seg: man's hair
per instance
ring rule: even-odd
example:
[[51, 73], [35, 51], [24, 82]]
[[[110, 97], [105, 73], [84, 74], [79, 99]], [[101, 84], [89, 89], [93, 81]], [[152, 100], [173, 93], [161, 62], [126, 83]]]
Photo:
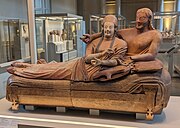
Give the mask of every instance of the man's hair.
[[138, 13], [142, 12], [145, 13], [149, 20], [149, 28], [150, 30], [154, 30], [155, 29], [152, 24], [153, 16], [153, 15], [152, 11], [148, 8], [141, 8], [137, 10], [137, 14]]

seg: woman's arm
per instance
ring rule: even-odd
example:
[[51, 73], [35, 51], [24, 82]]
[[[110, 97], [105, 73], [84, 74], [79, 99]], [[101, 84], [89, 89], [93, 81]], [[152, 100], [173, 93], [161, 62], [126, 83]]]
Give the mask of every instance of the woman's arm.
[[85, 58], [85, 62], [87, 63], [91, 63], [91, 59], [92, 60], [95, 58], [99, 58], [103, 56], [105, 54], [103, 53], [96, 53], [94, 54], [88, 54]]
[[116, 59], [104, 60], [102, 60], [95, 58], [91, 60], [91, 64], [95, 66], [101, 65], [106, 66], [114, 66], [118, 65], [118, 63]]
[[103, 65], [101, 64], [105, 65], [106, 61], [107, 60], [101, 60], [97, 58], [100, 58], [106, 55], [107, 53], [109, 55], [114, 53], [115, 52], [111, 49], [108, 49], [100, 53], [91, 54], [87, 54], [85, 58], [85, 62], [87, 63], [91, 63], [91, 64], [95, 65], [96, 62], [96, 65]]
[[126, 64], [126, 62], [124, 62], [124, 58], [123, 60], [125, 54], [127, 50], [127, 47], [123, 47], [125, 48], [121, 48], [115, 51], [111, 50], [113, 49], [109, 49], [105, 52], [111, 56], [113, 55], [114, 56], [108, 59], [102, 60], [97, 58], [93, 58], [91, 61], [91, 64], [95, 66], [101, 65], [106, 66], [113, 66], [122, 65], [128, 65], [128, 63]]

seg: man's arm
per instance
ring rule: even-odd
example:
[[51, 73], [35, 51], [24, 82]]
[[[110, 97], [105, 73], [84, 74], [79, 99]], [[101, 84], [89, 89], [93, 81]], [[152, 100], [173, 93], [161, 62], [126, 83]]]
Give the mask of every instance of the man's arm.
[[86, 45], [86, 54], [84, 55], [88, 56], [89, 54], [93, 54], [94, 48], [93, 43], [90, 43]]
[[99, 37], [101, 37], [101, 33], [96, 33], [92, 35], [86, 34], [84, 34], [83, 37], [80, 38], [81, 40], [87, 44], [91, 43], [93, 40]]

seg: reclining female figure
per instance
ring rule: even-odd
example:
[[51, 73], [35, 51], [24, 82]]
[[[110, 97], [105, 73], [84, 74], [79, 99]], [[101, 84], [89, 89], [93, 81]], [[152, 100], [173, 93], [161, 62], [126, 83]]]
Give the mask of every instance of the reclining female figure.
[[104, 18], [102, 26], [103, 24], [102, 36], [93, 41], [87, 48], [86, 55], [86, 56], [79, 59], [66, 62], [53, 63], [41, 64], [33, 64], [21, 63], [17, 62], [11, 65], [13, 66], [9, 68], [8, 67], [7, 71], [12, 74], [20, 76], [27, 78], [50, 79], [62, 79], [78, 81], [92, 81], [95, 73], [103, 69], [104, 66], [110, 67], [122, 64], [123, 58], [127, 50], [127, 45], [124, 40], [119, 39], [116, 37], [117, 25], [117, 18], [112, 15], [108, 15]]

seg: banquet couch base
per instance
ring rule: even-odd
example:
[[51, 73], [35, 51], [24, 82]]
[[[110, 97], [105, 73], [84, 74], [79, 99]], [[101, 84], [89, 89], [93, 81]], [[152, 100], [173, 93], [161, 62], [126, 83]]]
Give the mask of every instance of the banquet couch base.
[[[24, 105], [43, 106], [66, 107], [71, 107], [92, 109], [99, 110], [108, 110], [129, 112], [138, 113], [142, 113], [146, 114], [146, 119], [153, 119], [153, 114], [160, 114], [164, 107], [166, 107], [170, 96], [171, 81], [162, 79], [162, 78], [166, 77], [166, 70], [162, 70], [161, 72], [132, 74], [112, 81], [100, 82], [76, 82], [68, 80], [51, 80], [29, 79], [20, 77], [13, 75], [9, 77], [7, 85], [7, 90], [6, 99], [12, 103], [12, 109], [17, 111], [20, 104]], [[159, 76], [156, 74], [162, 74]]]

